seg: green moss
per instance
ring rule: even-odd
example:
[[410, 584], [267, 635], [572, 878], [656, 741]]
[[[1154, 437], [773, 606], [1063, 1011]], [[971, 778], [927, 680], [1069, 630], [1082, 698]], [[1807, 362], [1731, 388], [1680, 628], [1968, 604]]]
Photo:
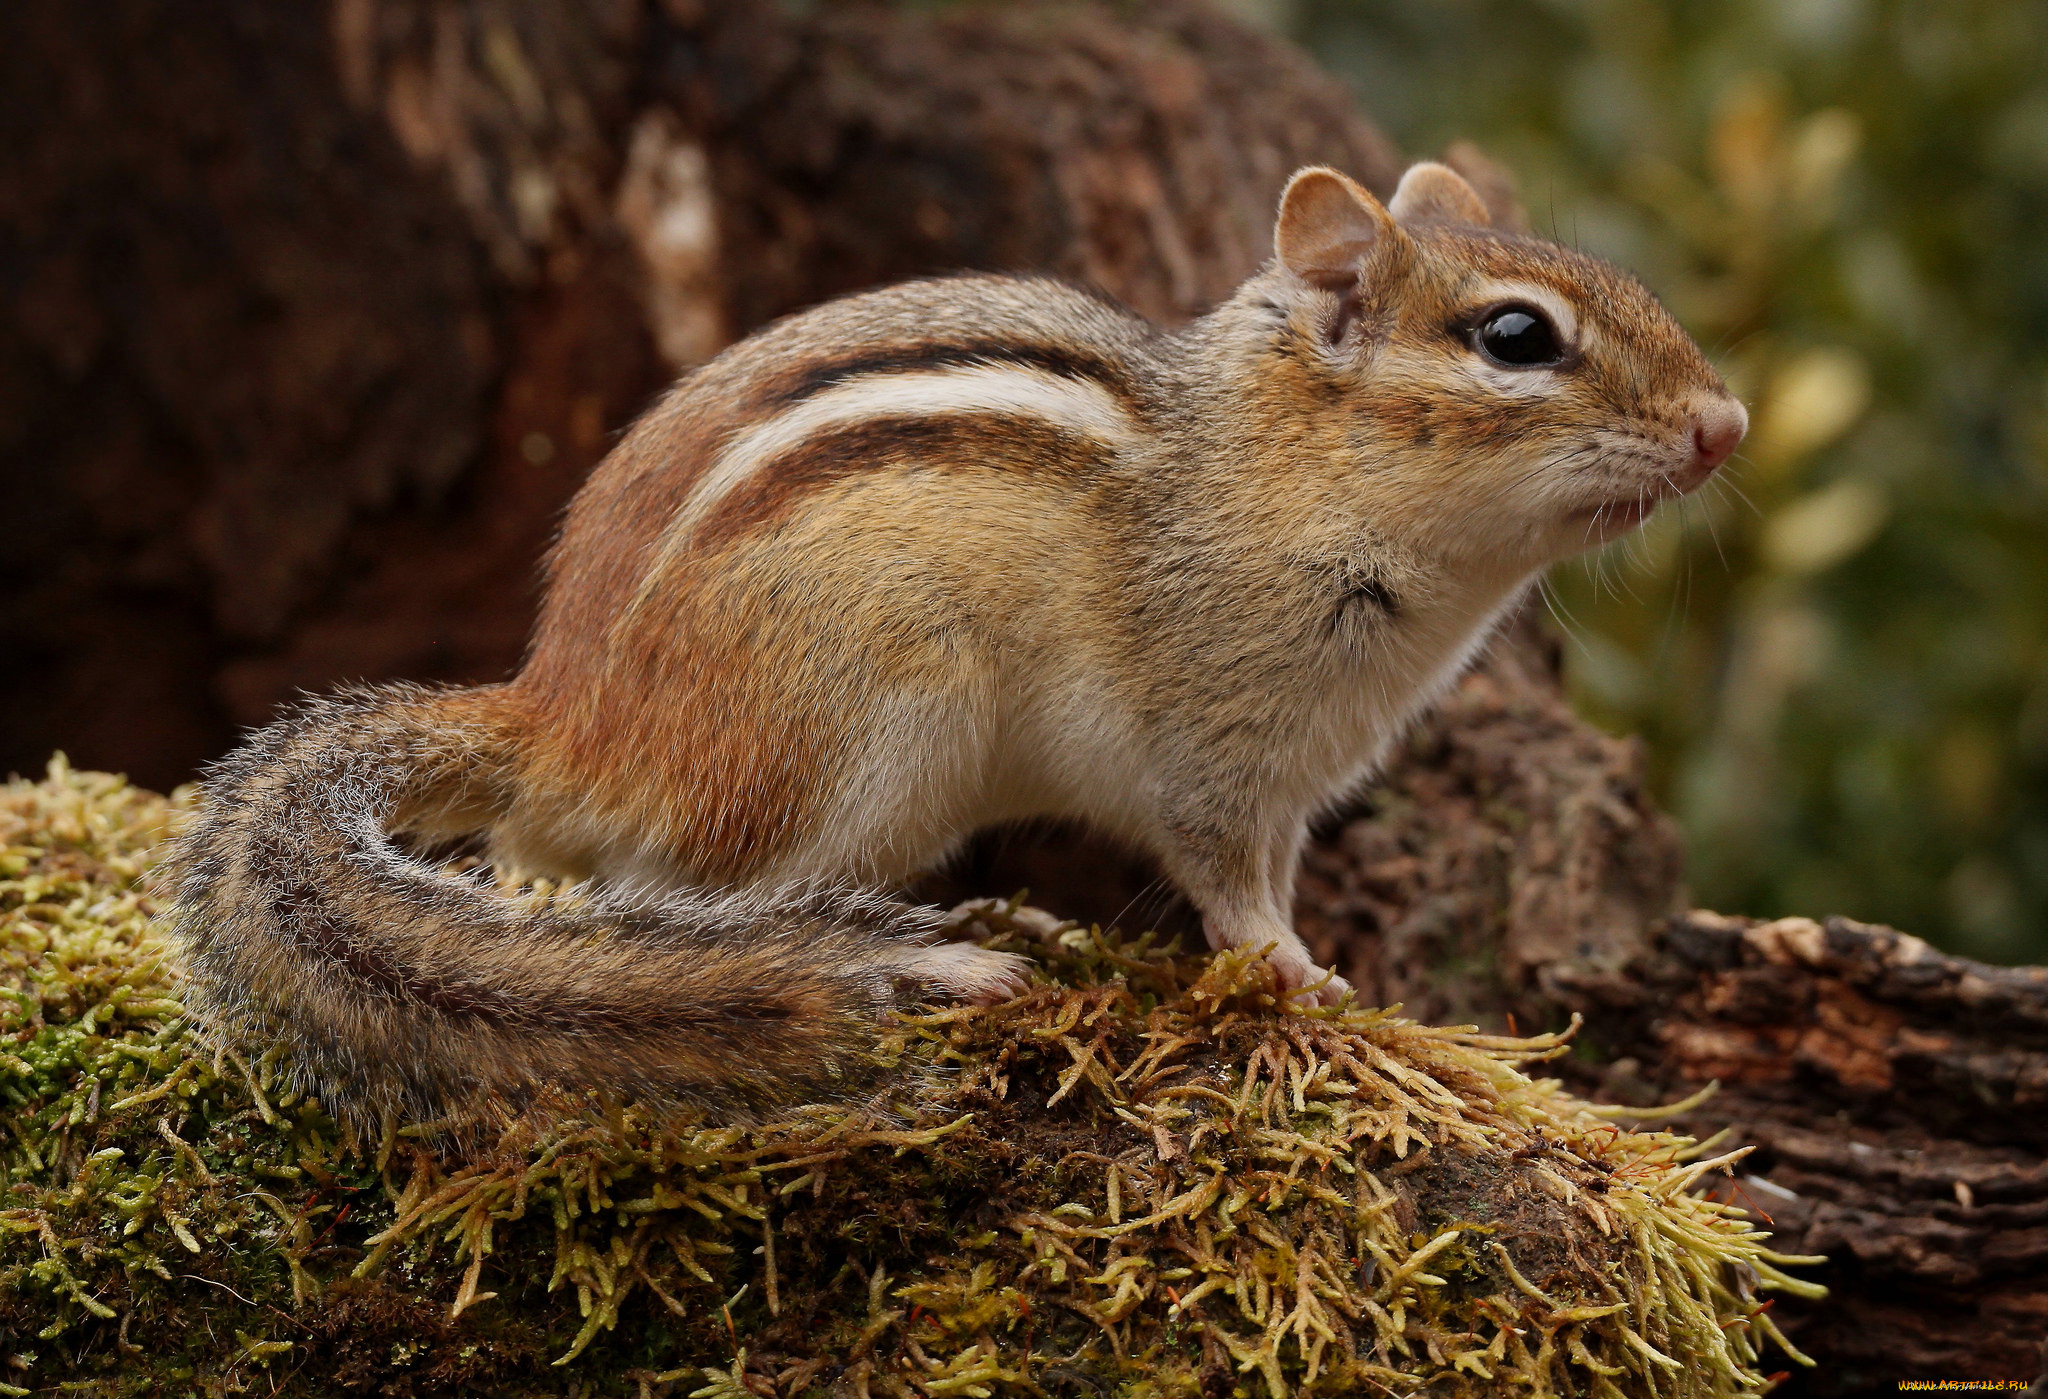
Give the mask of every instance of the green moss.
[[0, 1016], [6, 1206], [0, 1215], [0, 1378], [7, 1392], [234, 1393], [853, 1395], [1502, 1393], [1706, 1396], [1756, 1391], [1770, 1323], [1756, 1290], [1792, 1286], [1739, 1211], [1691, 1193], [1711, 1145], [1620, 1125], [1522, 1069], [1565, 1050], [1561, 1038], [1509, 1039], [1416, 1025], [1387, 1010], [1277, 1014], [1258, 961], [1190, 955], [1077, 928], [1046, 941], [1003, 904], [975, 913], [973, 932], [1040, 957], [1050, 983], [1005, 1006], [909, 1016], [884, 1030], [881, 1051], [902, 1065], [898, 1097], [857, 1111], [813, 1109], [765, 1126], [653, 1129], [617, 1104], [459, 1154], [417, 1126], [350, 1145], [314, 1103], [284, 1092], [276, 1062], [208, 1051], [184, 1021], [139, 882], [175, 804], [58, 762], [42, 784], [13, 783], [0, 798], [0, 972], [10, 996]]

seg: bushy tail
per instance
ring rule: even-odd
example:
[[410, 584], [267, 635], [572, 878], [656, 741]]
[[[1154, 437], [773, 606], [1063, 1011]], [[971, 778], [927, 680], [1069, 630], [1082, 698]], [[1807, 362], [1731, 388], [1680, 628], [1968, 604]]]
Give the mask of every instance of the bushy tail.
[[876, 1017], [894, 1002], [897, 976], [929, 982], [955, 949], [924, 946], [932, 915], [876, 897], [690, 894], [647, 901], [614, 895], [525, 902], [420, 862], [393, 843], [392, 831], [479, 829], [510, 802], [516, 733], [501, 691], [382, 687], [312, 701], [260, 733], [209, 772], [198, 822], [175, 842], [163, 870], [174, 891], [173, 935], [185, 958], [191, 1008], [217, 1033], [251, 1048], [283, 1043], [300, 1077], [339, 1116], [364, 1123], [392, 1111], [412, 1119], [508, 1115], [567, 1093], [599, 1088], [658, 1108], [693, 1106], [744, 1117], [793, 1102], [843, 1099], [872, 1085]]

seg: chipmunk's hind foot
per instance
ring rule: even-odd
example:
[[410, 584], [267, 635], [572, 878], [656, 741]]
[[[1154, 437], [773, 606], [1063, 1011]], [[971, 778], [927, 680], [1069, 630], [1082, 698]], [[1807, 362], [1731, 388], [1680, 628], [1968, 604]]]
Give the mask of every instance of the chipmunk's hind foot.
[[964, 943], [944, 943], [913, 949], [902, 973], [932, 997], [957, 998], [985, 1006], [1021, 995], [1030, 985], [1031, 960], [1021, 955], [987, 949]]

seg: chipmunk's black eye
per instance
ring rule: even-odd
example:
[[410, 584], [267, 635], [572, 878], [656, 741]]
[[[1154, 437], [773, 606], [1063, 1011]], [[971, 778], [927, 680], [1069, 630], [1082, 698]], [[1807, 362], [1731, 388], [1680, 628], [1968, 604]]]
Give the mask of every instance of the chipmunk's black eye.
[[1509, 306], [1490, 313], [1478, 326], [1475, 338], [1481, 352], [1499, 364], [1512, 367], [1553, 366], [1564, 358], [1564, 352], [1554, 326], [1541, 312], [1522, 306]]

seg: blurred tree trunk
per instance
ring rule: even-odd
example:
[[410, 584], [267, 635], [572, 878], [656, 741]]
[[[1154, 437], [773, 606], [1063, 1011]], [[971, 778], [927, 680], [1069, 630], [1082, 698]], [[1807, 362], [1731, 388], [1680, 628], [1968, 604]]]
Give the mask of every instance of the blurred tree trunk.
[[[905, 7], [698, 0], [189, 0], [19, 1], [0, 24], [0, 431], [11, 529], [1, 559], [0, 766], [33, 770], [53, 747], [159, 786], [181, 780], [294, 691], [352, 679], [491, 680], [516, 665], [536, 599], [536, 567], [560, 507], [615, 434], [669, 378], [771, 317], [855, 287], [957, 268], [1039, 268], [1090, 281], [1156, 318], [1183, 319], [1226, 291], [1264, 257], [1273, 197], [1296, 165], [1328, 161], [1386, 193], [1400, 168], [1391, 147], [1300, 54], [1190, 3]], [[1874, 1377], [2030, 1374], [2048, 1319], [2048, 1204], [2038, 1127], [2048, 1086], [2048, 994], [2037, 979], [2001, 983], [2009, 1016], [1972, 1019], [1974, 972], [1946, 963], [1945, 998], [1898, 979], [1872, 981], [1712, 918], [1681, 918], [1678, 841], [1644, 791], [1639, 752], [1576, 721], [1562, 699], [1554, 649], [1525, 618], [1407, 744], [1378, 788], [1319, 834], [1299, 890], [1303, 933], [1369, 996], [1429, 1017], [1543, 1024], [1579, 1008], [1592, 1017], [1578, 1074], [1618, 1094], [1678, 1093], [1740, 1060], [1739, 1087], [1708, 1108], [1763, 1145], [1788, 1244], [1835, 1251], [1836, 1298], [1786, 1318], [1823, 1363], [1803, 1392], [1847, 1394]], [[1074, 916], [1185, 924], [1144, 867], [1069, 832], [983, 840], [932, 896], [1034, 889], [1036, 900]]]
[[1046, 268], [1096, 282], [1150, 315], [1183, 317], [1226, 290], [1263, 257], [1269, 203], [1292, 167], [1327, 159], [1384, 188], [1396, 172], [1391, 149], [1300, 56], [1189, 6], [950, 9], [532, 0], [114, 1], [89, 7], [25, 0], [0, 19], [0, 264], [12, 295], [0, 321], [0, 431], [12, 508], [0, 642], [16, 658], [0, 695], [1, 765], [33, 770], [51, 748], [160, 786], [180, 780], [294, 691], [349, 678], [492, 679], [516, 665], [535, 603], [536, 564], [561, 506], [610, 440], [673, 374], [772, 317], [855, 287], [959, 268]]

